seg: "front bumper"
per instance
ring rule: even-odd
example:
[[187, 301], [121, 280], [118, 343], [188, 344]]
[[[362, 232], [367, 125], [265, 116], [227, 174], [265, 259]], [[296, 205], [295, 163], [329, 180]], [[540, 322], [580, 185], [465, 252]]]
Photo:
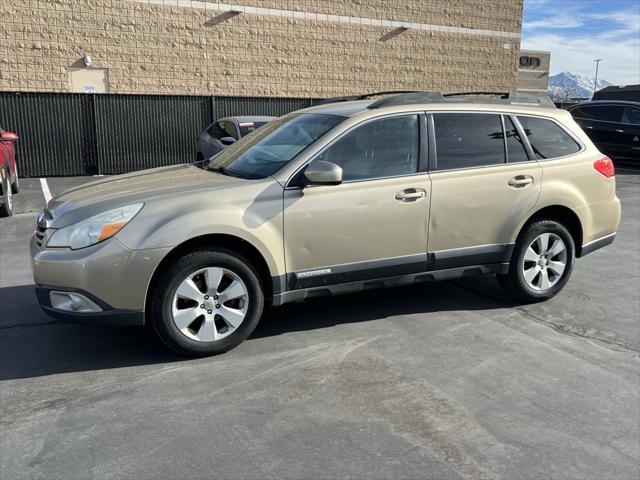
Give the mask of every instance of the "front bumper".
[[[35, 235], [31, 242], [32, 266], [38, 299], [45, 312], [54, 317], [78, 323], [101, 325], [143, 325], [144, 313], [147, 292], [153, 273], [170, 248], [142, 250], [130, 250], [114, 238], [83, 249], [73, 250], [62, 248], [40, 248]], [[99, 312], [83, 313], [57, 309], [52, 307], [49, 295], [51, 290], [77, 292], [92, 300], [103, 309]]]

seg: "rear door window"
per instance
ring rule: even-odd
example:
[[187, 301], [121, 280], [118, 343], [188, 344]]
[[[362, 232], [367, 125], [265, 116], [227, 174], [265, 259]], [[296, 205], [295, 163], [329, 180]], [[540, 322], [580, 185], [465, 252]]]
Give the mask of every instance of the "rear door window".
[[615, 122], [620, 122], [623, 108], [621, 106], [611, 105], [590, 105], [586, 106], [580, 107], [572, 111], [574, 117], [595, 120]]
[[640, 108], [630, 107], [624, 107], [624, 109], [621, 121], [622, 123], [634, 125], [640, 125]]
[[445, 170], [502, 164], [506, 161], [503, 129], [500, 115], [496, 114], [472, 113], [433, 113], [435, 131], [437, 166], [437, 170]]
[[543, 118], [523, 116], [517, 116], [537, 158], [544, 159], [561, 157], [577, 153], [581, 148], [579, 144], [563, 129], [553, 121]]

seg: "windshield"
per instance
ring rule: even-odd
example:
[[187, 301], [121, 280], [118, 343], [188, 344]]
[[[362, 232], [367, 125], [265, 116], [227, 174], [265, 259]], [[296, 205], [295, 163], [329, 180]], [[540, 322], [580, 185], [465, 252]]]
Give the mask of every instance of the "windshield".
[[242, 137], [246, 136], [250, 133], [259, 128], [267, 123], [268, 122], [240, 122], [238, 125], [240, 132], [240, 136]]
[[293, 113], [269, 123], [261, 128], [242, 138], [214, 157], [208, 164], [209, 169], [218, 170], [230, 175], [244, 178], [259, 179], [272, 175], [279, 170], [315, 141], [345, 119], [343, 116], [311, 113]]

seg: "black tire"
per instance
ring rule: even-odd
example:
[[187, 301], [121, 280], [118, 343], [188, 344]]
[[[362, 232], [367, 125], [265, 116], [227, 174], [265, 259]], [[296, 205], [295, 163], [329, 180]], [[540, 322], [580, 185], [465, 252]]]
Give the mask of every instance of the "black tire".
[[[179, 258], [161, 272], [150, 293], [149, 314], [147, 318], [157, 336], [170, 348], [181, 355], [194, 356], [207, 356], [223, 353], [237, 346], [251, 334], [260, 320], [264, 306], [264, 294], [259, 274], [247, 259], [233, 251], [221, 248], [205, 250], [198, 250], [187, 254]], [[205, 342], [191, 339], [182, 333], [174, 323], [171, 309], [174, 294], [180, 283], [191, 273], [200, 269], [215, 266], [230, 270], [242, 279], [247, 288], [249, 300], [248, 310], [242, 323], [228, 336], [217, 341]]]
[[0, 206], [0, 217], [8, 217], [13, 215], [13, 210], [12, 193], [10, 180], [10, 176], [8, 168], [3, 167], [0, 173], [1, 180], [2, 194], [5, 197], [3, 202]]
[[[504, 275], [497, 276], [499, 282], [506, 292], [519, 302], [528, 303], [540, 302], [551, 298], [560, 292], [570, 278], [575, 261], [575, 246], [572, 236], [564, 226], [556, 221], [548, 219], [541, 219], [526, 226], [518, 238], [512, 256], [508, 273]], [[527, 250], [534, 240], [544, 233], [556, 234], [563, 241], [566, 248], [566, 258], [564, 271], [553, 285], [545, 290], [536, 290], [528, 285], [524, 277], [524, 258]]]
[[16, 172], [13, 179], [11, 186], [12, 190], [12, 193], [15, 194], [19, 193], [20, 189], [19, 182], [19, 176], [17, 170], [17, 166], [16, 168]]

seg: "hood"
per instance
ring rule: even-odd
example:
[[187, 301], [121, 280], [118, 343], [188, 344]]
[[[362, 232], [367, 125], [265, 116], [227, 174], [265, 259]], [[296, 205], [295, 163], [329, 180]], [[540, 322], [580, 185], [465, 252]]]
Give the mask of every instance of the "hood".
[[205, 190], [230, 188], [246, 184], [248, 180], [228, 176], [198, 168], [188, 164], [145, 170], [111, 177], [93, 182], [68, 190], [51, 200], [47, 206], [47, 217], [54, 219], [48, 223], [52, 228], [60, 228], [110, 209], [137, 203], [146, 203], [160, 197], [164, 198], [178, 195], [182, 196]]

